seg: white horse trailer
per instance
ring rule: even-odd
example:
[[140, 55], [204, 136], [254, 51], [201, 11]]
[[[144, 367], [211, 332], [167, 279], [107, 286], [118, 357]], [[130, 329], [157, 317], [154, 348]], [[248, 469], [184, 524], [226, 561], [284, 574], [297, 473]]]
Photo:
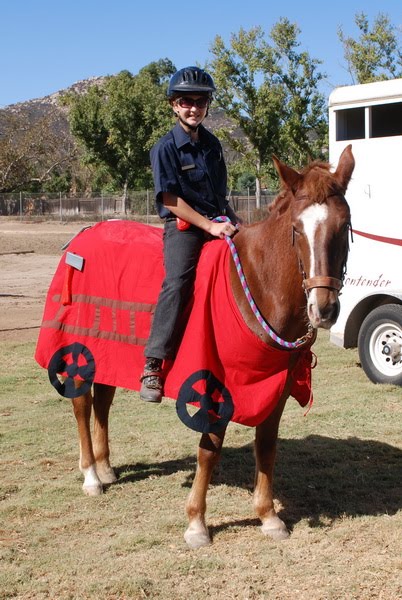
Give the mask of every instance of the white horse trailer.
[[335, 88], [329, 98], [329, 146], [330, 162], [335, 166], [344, 147], [351, 143], [356, 163], [355, 170], [347, 192], [347, 199], [351, 208], [353, 235], [341, 299], [341, 308], [339, 318], [331, 330], [331, 341], [345, 348], [358, 347], [360, 362], [366, 374], [373, 382], [402, 385], [402, 78], [379, 82]]

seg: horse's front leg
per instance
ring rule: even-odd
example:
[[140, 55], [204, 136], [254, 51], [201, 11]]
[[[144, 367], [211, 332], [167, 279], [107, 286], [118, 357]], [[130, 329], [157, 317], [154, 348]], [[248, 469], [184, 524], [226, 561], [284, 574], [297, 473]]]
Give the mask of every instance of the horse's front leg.
[[205, 522], [206, 504], [206, 497], [213, 470], [220, 458], [221, 451], [226, 429], [216, 434], [203, 434], [198, 448], [197, 467], [194, 481], [186, 505], [186, 510], [189, 521], [189, 525], [184, 535], [184, 538], [190, 548], [197, 548], [211, 544], [211, 539]]
[[113, 469], [110, 464], [110, 456], [108, 427], [109, 413], [113, 400], [115, 392], [115, 387], [94, 383], [94, 389], [93, 406], [94, 410], [93, 449], [96, 466], [97, 475], [103, 484], [110, 484], [115, 482], [117, 478]]
[[280, 420], [288, 395], [287, 391], [281, 398], [276, 408], [266, 421], [256, 427], [255, 448], [256, 467], [255, 482], [255, 487], [253, 500], [256, 513], [262, 522], [262, 529], [263, 533], [276, 540], [284, 539], [288, 537], [289, 533], [284, 522], [278, 517], [274, 508], [273, 495], [273, 476], [276, 453], [276, 445]]
[[78, 428], [80, 448], [80, 453], [79, 468], [84, 477], [83, 492], [90, 496], [95, 496], [100, 495], [103, 491], [102, 484], [97, 474], [92, 442], [90, 426], [90, 422], [93, 399], [91, 393], [87, 392], [88, 393], [72, 399], [73, 408]]

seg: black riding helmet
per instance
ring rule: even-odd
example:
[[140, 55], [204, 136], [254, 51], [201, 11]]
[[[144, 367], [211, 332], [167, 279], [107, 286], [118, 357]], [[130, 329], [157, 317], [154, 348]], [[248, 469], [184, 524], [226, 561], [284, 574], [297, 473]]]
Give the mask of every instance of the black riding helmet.
[[182, 68], [171, 77], [168, 88], [167, 95], [170, 100], [172, 98], [183, 93], [206, 94], [212, 99], [212, 95], [216, 90], [212, 77], [202, 69], [194, 66]]

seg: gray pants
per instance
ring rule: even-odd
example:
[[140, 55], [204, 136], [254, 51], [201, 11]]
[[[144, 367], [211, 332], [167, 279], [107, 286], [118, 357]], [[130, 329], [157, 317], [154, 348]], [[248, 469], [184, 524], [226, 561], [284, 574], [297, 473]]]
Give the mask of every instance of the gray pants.
[[206, 238], [204, 232], [198, 228], [192, 226], [184, 231], [177, 230], [176, 221], [172, 220], [165, 223], [163, 240], [164, 244], [164, 257], [165, 277], [155, 311], [150, 334], [145, 350], [145, 356], [163, 359], [174, 359], [184, 328], [183, 311], [192, 294], [196, 268], [201, 250]]

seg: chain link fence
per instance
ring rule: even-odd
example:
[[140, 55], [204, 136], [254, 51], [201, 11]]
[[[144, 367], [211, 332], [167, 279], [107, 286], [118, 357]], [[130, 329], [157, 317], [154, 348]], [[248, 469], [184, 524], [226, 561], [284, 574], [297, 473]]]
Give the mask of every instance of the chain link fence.
[[[59, 193], [32, 193], [28, 192], [6, 193], [0, 193], [0, 216], [8, 216], [28, 220], [57, 220], [62, 221], [85, 220], [98, 221], [113, 218], [125, 218], [148, 223], [160, 223], [155, 206], [154, 191], [144, 190], [146, 191], [130, 191], [126, 199], [120, 194], [94, 193], [89, 196], [76, 196]], [[261, 197], [260, 209], [256, 207], [256, 198], [247, 191], [245, 194], [230, 193], [230, 203], [235, 212], [241, 217], [245, 223], [250, 223], [261, 219], [266, 209], [276, 194], [264, 191]]]

